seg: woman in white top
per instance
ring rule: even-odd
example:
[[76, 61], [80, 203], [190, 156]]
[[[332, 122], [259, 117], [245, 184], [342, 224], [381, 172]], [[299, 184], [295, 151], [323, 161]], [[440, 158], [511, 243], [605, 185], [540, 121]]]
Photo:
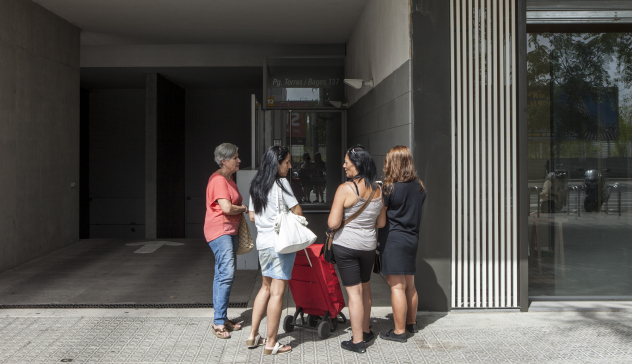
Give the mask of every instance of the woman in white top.
[[[283, 306], [282, 301], [293, 267], [296, 253], [282, 254], [275, 253], [275, 240], [274, 222], [277, 215], [277, 199], [282, 199], [284, 204], [295, 214], [302, 215], [302, 210], [292, 193], [290, 185], [286, 177], [291, 167], [291, 160], [288, 148], [280, 146], [274, 146], [269, 148], [262, 158], [259, 168], [251, 183], [250, 192], [249, 216], [251, 221], [255, 222], [257, 230], [257, 237], [256, 242], [263, 279], [263, 284], [255, 300], [253, 309], [251, 330], [247, 342], [248, 348], [254, 348], [265, 343], [264, 354], [271, 355], [290, 352], [292, 347], [277, 342], [277, 335]], [[265, 340], [258, 334], [260, 323], [267, 308], [267, 339]]]

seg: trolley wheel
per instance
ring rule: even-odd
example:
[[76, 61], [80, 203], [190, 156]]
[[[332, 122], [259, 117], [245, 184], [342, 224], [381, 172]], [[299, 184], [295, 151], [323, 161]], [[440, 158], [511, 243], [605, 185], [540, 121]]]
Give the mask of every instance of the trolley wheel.
[[317, 330], [319, 338], [323, 339], [327, 339], [329, 337], [331, 330], [331, 326], [329, 322], [327, 321], [321, 321], [319, 325], [318, 326]]
[[294, 319], [292, 315], [288, 315], [284, 318], [283, 323], [283, 328], [286, 333], [292, 332], [294, 329], [293, 321]]
[[336, 331], [338, 324], [338, 322], [337, 318], [333, 318], [331, 321], [331, 330], [332, 332]]
[[345, 324], [347, 323], [347, 319], [345, 315], [341, 312], [340, 311], [339, 315], [342, 319], [342, 323]]
[[313, 315], [311, 315], [311, 314], [307, 316], [307, 324], [312, 327], [316, 327], [318, 326], [318, 322], [321, 318], [321, 317]]

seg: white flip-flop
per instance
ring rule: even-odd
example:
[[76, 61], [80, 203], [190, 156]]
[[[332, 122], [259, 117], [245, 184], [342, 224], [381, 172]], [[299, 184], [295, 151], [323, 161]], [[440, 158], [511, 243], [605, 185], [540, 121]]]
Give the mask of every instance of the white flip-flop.
[[264, 350], [263, 354], [266, 355], [275, 355], [279, 353], [287, 353], [291, 352], [292, 349], [285, 351], [279, 351], [280, 348], [287, 347], [288, 345], [281, 344], [278, 342], [277, 342], [274, 347], [273, 349], [268, 349], [264, 348]]
[[247, 346], [249, 349], [253, 349], [265, 343], [266, 340], [264, 338], [262, 342], [261, 343], [261, 335], [259, 334], [258, 333], [254, 340], [247, 340]]

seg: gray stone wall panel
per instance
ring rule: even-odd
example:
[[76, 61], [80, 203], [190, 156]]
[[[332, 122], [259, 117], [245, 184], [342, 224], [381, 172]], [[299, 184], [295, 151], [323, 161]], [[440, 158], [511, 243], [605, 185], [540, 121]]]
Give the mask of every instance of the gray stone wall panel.
[[425, 311], [450, 311], [452, 248], [451, 171], [450, 59], [450, 2], [443, 0], [411, 0], [412, 40], [412, 57], [413, 117], [414, 121], [412, 125], [413, 155], [418, 176], [424, 181], [427, 189], [427, 197], [424, 203], [417, 260], [417, 275], [424, 278], [415, 280], [417, 291], [420, 292], [418, 309]]
[[0, 0], [0, 171], [0, 237], [0, 272], [77, 241], [78, 237], [78, 186], [71, 188], [69, 183], [78, 182], [79, 168], [79, 29], [31, 1]]
[[375, 158], [376, 165], [380, 175], [383, 167], [384, 157], [393, 146], [398, 145], [410, 146], [411, 100], [410, 81], [410, 61], [407, 61], [349, 108], [347, 115], [347, 145], [361, 144], [367, 147]]

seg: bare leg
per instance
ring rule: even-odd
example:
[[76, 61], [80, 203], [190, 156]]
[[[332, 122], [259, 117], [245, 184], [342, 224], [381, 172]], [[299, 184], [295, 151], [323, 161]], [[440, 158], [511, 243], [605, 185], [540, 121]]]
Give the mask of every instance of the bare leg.
[[363, 332], [370, 333], [370, 319], [372, 304], [372, 297], [371, 293], [370, 282], [362, 283], [362, 296], [364, 313], [363, 322]]
[[391, 288], [391, 295], [393, 315], [395, 326], [394, 333], [399, 335], [405, 333], [406, 318], [407, 312], [407, 297], [406, 293], [407, 291], [405, 275], [386, 275], [387, 282]]
[[407, 323], [410, 324], [416, 323], [416, 319], [418, 303], [418, 296], [414, 282], [414, 275], [406, 275], [405, 277], [406, 283], [406, 287], [405, 291], [408, 310], [407, 315]]
[[272, 278], [264, 276], [262, 285], [260, 290], [258, 293], [254, 302], [252, 317], [252, 323], [250, 333], [248, 340], [254, 340], [259, 332], [259, 327], [262, 319], [266, 311], [268, 306], [268, 302], [270, 298], [270, 290], [271, 286]]
[[363, 342], [363, 331], [365, 312], [363, 298], [363, 284], [358, 284], [356, 285], [346, 287], [349, 299], [349, 310], [353, 339], [353, 344]]
[[270, 293], [269, 300], [267, 307], [267, 335], [266, 348], [273, 349], [277, 341], [277, 337], [283, 306], [283, 296], [288, 283], [287, 281], [275, 279], [271, 279]]

